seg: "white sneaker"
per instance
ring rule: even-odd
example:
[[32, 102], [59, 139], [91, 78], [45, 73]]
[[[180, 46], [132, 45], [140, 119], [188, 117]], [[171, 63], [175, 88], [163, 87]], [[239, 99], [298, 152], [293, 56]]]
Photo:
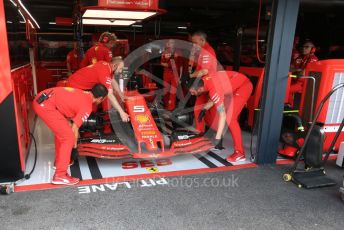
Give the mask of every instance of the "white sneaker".
[[54, 175], [53, 179], [51, 183], [57, 185], [74, 185], [78, 183], [79, 183], [80, 179], [79, 178], [75, 178], [70, 176], [66, 174], [67, 175], [59, 176]]

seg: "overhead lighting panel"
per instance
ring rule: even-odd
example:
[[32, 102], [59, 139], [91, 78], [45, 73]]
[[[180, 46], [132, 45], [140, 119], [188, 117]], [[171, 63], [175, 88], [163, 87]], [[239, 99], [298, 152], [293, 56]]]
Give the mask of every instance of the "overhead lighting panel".
[[95, 9], [87, 9], [83, 15], [83, 18], [108, 18], [121, 19], [125, 19], [142, 20], [157, 14], [157, 12], [145, 11], [127, 11], [115, 10], [101, 9], [103, 10]]
[[83, 25], [102, 25], [119, 26], [128, 26], [133, 24], [137, 21], [131, 20], [116, 20], [98, 19], [83, 19], [82, 21]]
[[[159, 0], [98, 0], [85, 3], [81, 9], [82, 15], [83, 25], [96, 25], [125, 26], [129, 26], [136, 23], [140, 23], [144, 20], [150, 18], [154, 16], [161, 15], [167, 11], [159, 8]], [[97, 5], [93, 5], [96, 3], [97, 1]]]

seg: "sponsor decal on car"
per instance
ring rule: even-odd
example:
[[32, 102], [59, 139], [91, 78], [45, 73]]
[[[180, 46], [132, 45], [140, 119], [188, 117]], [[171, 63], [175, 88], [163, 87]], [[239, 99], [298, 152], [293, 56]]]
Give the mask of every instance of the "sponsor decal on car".
[[144, 124], [150, 121], [150, 119], [147, 115], [143, 114], [139, 114], [141, 115], [136, 115], [135, 118], [138, 123], [143, 124]]
[[95, 139], [91, 140], [91, 143], [102, 143], [100, 144], [107, 143], [116, 143], [116, 141], [115, 140], [101, 139]]

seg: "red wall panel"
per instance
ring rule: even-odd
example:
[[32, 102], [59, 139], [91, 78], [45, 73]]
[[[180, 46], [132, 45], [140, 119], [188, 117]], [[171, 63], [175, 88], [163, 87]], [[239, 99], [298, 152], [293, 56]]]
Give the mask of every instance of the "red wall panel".
[[[0, 35], [0, 52], [1, 56], [0, 67], [0, 103], [7, 97], [12, 90], [11, 80], [10, 67], [9, 55], [8, 46], [7, 34], [3, 32], [1, 37]], [[0, 31], [6, 31], [6, 24], [4, 10], [4, 6], [3, 1], [0, 1]]]
[[25, 159], [29, 149], [30, 139], [29, 132], [32, 132], [33, 125], [34, 119], [32, 106], [32, 102], [34, 97], [33, 88], [33, 84], [32, 69], [30, 65], [26, 65], [26, 66], [19, 68], [16, 70], [12, 71], [13, 93], [17, 125], [18, 141], [19, 142], [20, 160], [21, 165], [23, 172], [25, 169]]

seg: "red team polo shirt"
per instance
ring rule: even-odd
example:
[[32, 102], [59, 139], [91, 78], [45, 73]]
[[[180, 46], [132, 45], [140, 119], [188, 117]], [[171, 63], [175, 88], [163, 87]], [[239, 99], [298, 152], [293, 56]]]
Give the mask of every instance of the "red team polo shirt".
[[172, 58], [166, 58], [165, 55], [167, 54], [173, 54], [175, 63], [176, 65], [177, 70], [179, 73], [179, 69], [181, 65], [182, 67], [182, 54], [178, 51], [176, 50], [172, 53], [172, 52], [168, 50], [164, 50], [162, 54], [161, 55], [161, 62], [164, 63], [168, 64], [168, 67], [163, 67], [165, 68], [169, 68], [167, 69], [172, 70], [171, 59]]
[[99, 61], [103, 61], [110, 62], [112, 58], [112, 51], [102, 43], [98, 43], [89, 49], [87, 51], [84, 58], [80, 64], [80, 68], [82, 68], [92, 64], [94, 64]]
[[76, 50], [71, 50], [67, 55], [66, 62], [69, 63], [72, 73], [73, 72], [77, 71], [79, 69], [79, 65], [80, 65], [82, 59], [81, 58], [81, 57]]
[[216, 74], [217, 68], [217, 62], [216, 55], [214, 49], [210, 46], [208, 42], [206, 42], [204, 46], [202, 48], [199, 54], [196, 69], [196, 71], [198, 71], [202, 69], [207, 69], [208, 71], [208, 75], [211, 75]]
[[52, 90], [50, 98], [47, 101], [47, 103], [52, 103], [61, 114], [68, 118], [72, 119], [75, 124], [80, 127], [83, 122], [88, 118], [92, 110], [92, 104], [93, 102], [91, 93], [78, 89], [71, 88], [67, 87], [56, 87], [51, 89], [47, 89], [43, 91], [47, 94]]
[[66, 84], [70, 87], [86, 90], [87, 90], [91, 89], [94, 85], [99, 83], [104, 85], [106, 88], [111, 89], [112, 87], [111, 83], [112, 79], [112, 70], [109, 63], [108, 63], [104, 61], [100, 61], [92, 65], [90, 65], [79, 70], [73, 74], [68, 78], [68, 83]]
[[249, 79], [244, 75], [240, 73], [232, 71], [227, 71], [225, 72], [218, 72], [216, 78], [216, 80], [213, 80], [213, 78], [209, 76], [203, 77], [204, 85], [205, 90], [208, 91], [209, 97], [213, 102], [217, 109], [224, 101], [224, 97], [229, 96], [243, 85], [249, 82]]
[[305, 69], [308, 63], [310, 63], [318, 61], [318, 58], [313, 54], [312, 54], [305, 56], [301, 55], [299, 56], [295, 59], [293, 64], [294, 68], [301, 69]]

